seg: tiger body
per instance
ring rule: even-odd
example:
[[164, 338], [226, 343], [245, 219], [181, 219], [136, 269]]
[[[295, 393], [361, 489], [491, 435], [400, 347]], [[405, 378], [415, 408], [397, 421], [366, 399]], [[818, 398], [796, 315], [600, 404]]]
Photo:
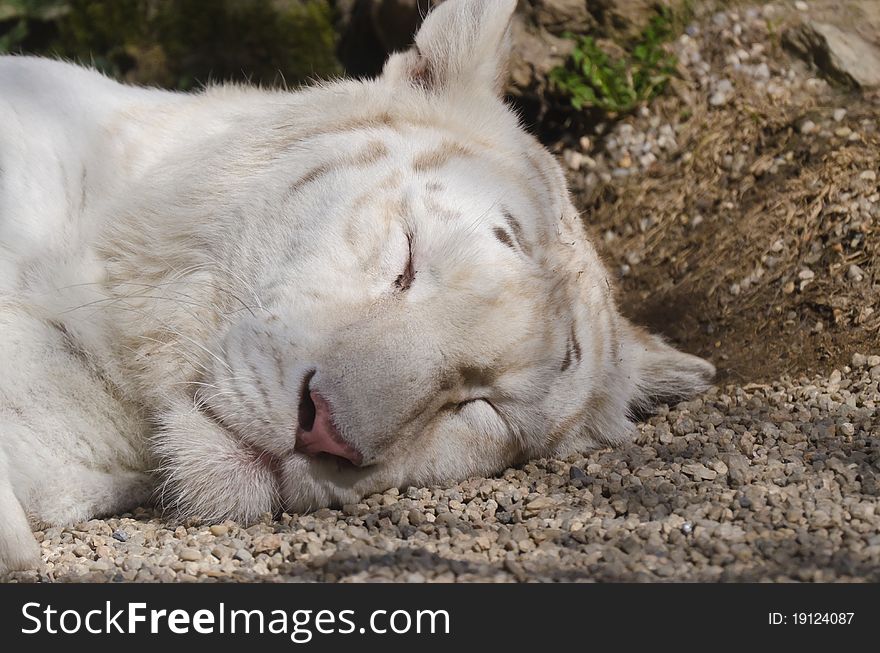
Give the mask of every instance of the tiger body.
[[441, 484], [493, 473], [534, 456], [561, 455], [624, 442], [633, 435], [632, 412], [658, 397], [685, 397], [711, 383], [712, 365], [676, 350], [623, 320], [615, 306], [611, 285], [570, 201], [560, 167], [499, 98], [513, 0], [448, 0], [428, 17], [411, 51], [393, 56], [377, 80], [335, 82], [292, 93], [224, 85], [192, 95], [127, 87], [70, 64], [24, 57], [0, 57], [0, 570], [34, 565], [39, 553], [29, 529], [122, 511], [154, 498], [186, 515], [248, 521], [267, 511], [303, 510], [355, 501], [367, 493], [395, 486]]

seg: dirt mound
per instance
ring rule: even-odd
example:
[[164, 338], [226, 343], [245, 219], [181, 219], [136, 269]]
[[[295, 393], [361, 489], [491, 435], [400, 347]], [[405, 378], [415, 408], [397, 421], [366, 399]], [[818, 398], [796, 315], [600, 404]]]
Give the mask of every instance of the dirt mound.
[[570, 176], [587, 223], [620, 278], [620, 301], [629, 316], [667, 335], [682, 347], [716, 361], [722, 379], [754, 381], [778, 378], [781, 374], [813, 372], [847, 364], [855, 351], [876, 349], [880, 324], [876, 236], [880, 214], [880, 136], [877, 131], [880, 108], [875, 100], [856, 91], [829, 85], [783, 49], [779, 33], [794, 18], [773, 6], [718, 13], [680, 38], [673, 46], [681, 63], [675, 93], [606, 132], [562, 152], [573, 170]]

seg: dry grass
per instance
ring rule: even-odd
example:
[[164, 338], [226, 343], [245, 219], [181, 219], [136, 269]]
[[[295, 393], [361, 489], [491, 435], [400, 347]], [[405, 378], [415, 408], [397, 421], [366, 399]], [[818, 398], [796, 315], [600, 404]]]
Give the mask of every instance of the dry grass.
[[[861, 174], [880, 170], [880, 138], [877, 133], [878, 105], [869, 99], [835, 89], [771, 100], [740, 80], [735, 101], [720, 109], [709, 106], [687, 77], [676, 84], [676, 94], [657, 103], [652, 109], [676, 123], [689, 114], [678, 137], [680, 155], [674, 160], [656, 163], [647, 173], [599, 186], [579, 199], [589, 225], [600, 235], [611, 229], [617, 237], [605, 253], [611, 264], [622, 265], [633, 251], [642, 260], [622, 282], [622, 304], [636, 319], [664, 332], [689, 349], [717, 360], [724, 376], [747, 380], [776, 377], [781, 372], [805, 372], [845, 363], [854, 351], [871, 349], [880, 327], [877, 280], [877, 211], [859, 214], [858, 201], [876, 194], [877, 180]], [[800, 133], [805, 120], [829, 126], [827, 135]], [[861, 283], [848, 277], [849, 266], [858, 265], [865, 274]], [[844, 120], [835, 123], [830, 114], [841, 105], [849, 110]], [[844, 128], [859, 134], [854, 140], [833, 133]], [[816, 275], [808, 281], [798, 277], [804, 268]]]

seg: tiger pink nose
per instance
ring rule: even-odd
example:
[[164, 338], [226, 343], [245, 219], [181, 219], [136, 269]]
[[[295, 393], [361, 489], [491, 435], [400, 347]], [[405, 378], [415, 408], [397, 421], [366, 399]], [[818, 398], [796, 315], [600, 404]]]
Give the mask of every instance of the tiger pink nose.
[[320, 454], [327, 454], [341, 458], [348, 461], [354, 465], [359, 466], [363, 461], [362, 453], [345, 441], [334, 424], [330, 405], [319, 393], [306, 388], [301, 399], [299, 409], [299, 427], [297, 431], [295, 450], [310, 456], [316, 456]]

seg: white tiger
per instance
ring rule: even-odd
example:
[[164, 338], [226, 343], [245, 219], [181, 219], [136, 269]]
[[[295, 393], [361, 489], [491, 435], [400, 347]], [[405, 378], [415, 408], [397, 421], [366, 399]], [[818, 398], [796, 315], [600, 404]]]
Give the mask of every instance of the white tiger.
[[32, 566], [39, 560], [31, 526], [65, 523], [125, 510], [154, 496], [166, 506], [211, 520], [250, 520], [266, 511], [297, 511], [344, 503], [392, 486], [442, 484], [496, 472], [531, 457], [565, 454], [626, 441], [633, 431], [631, 415], [656, 400], [686, 397], [710, 384], [715, 369], [704, 360], [677, 351], [626, 322], [615, 309], [610, 282], [567, 195], [562, 170], [500, 99], [515, 0], [448, 0], [426, 18], [412, 50], [392, 56], [379, 79], [338, 81], [293, 93], [225, 85], [189, 95], [127, 87], [74, 65], [27, 57], [0, 57], [0, 569]]

